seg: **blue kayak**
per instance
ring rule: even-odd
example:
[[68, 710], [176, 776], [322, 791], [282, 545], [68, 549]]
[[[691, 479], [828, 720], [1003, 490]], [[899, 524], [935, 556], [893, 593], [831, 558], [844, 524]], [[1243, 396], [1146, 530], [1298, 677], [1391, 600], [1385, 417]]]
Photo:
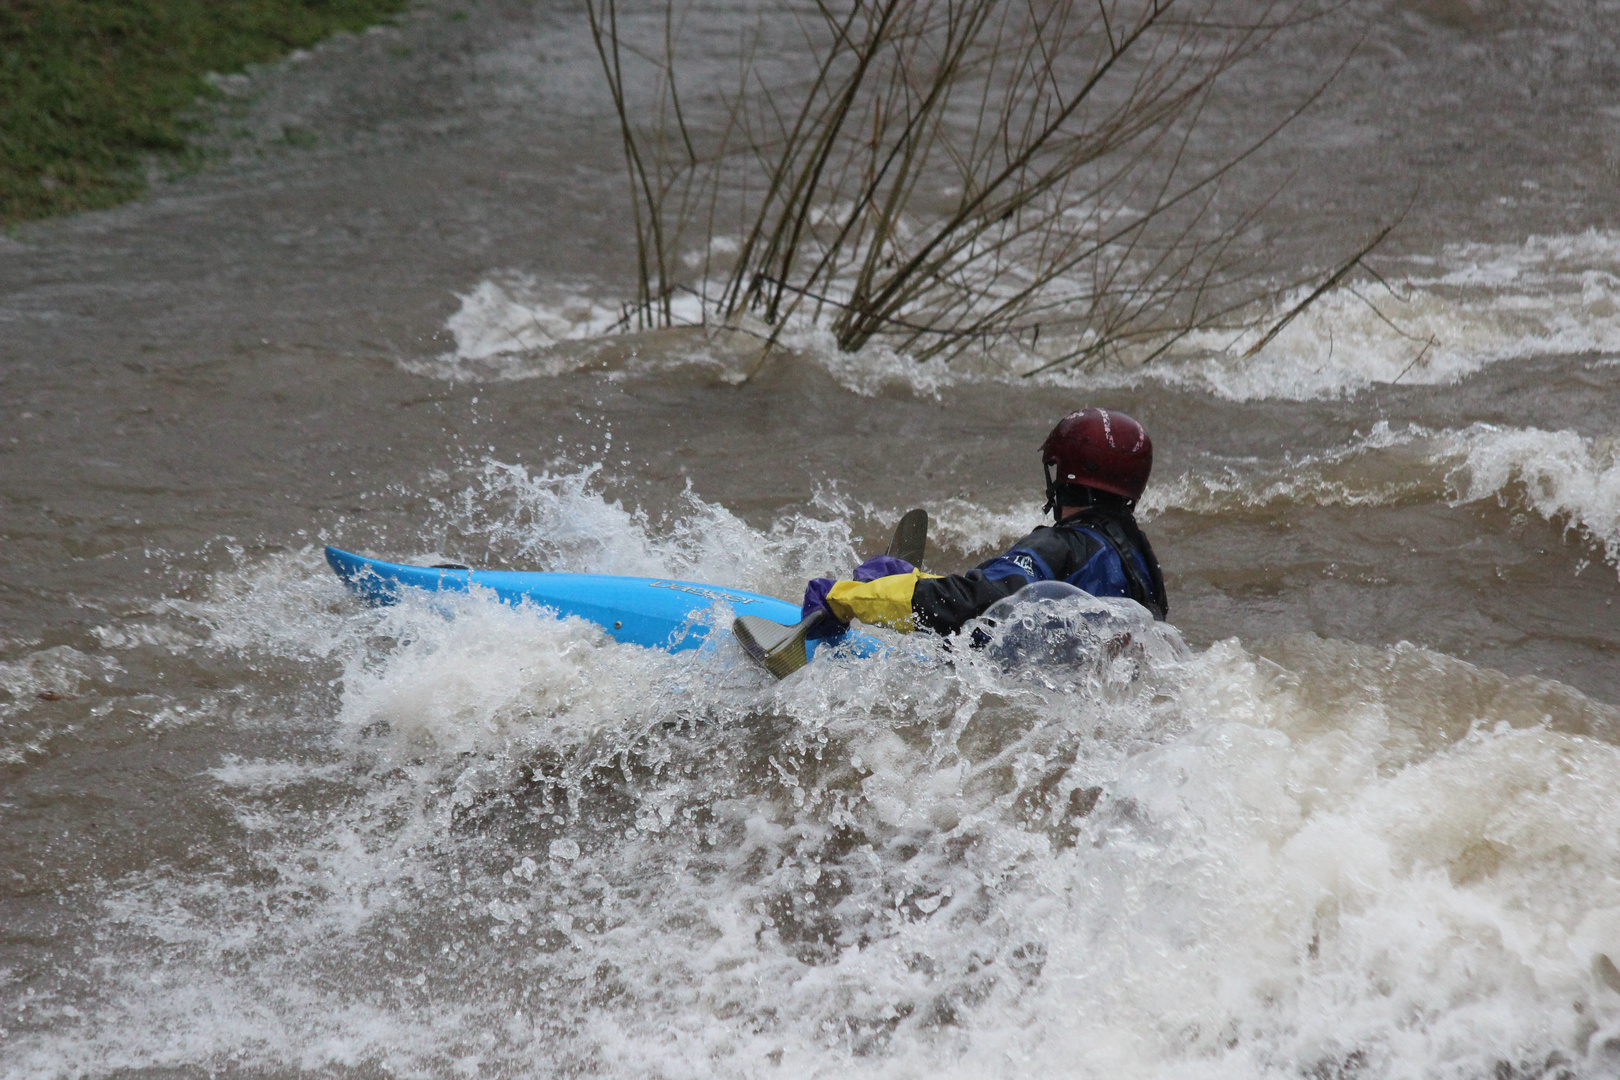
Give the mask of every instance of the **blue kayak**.
[[[489, 590], [500, 602], [516, 606], [527, 602], [564, 616], [577, 616], [604, 628], [616, 641], [674, 652], [702, 647], [712, 628], [703, 621], [708, 609], [719, 603], [729, 604], [736, 615], [754, 615], [789, 626], [800, 621], [800, 605], [737, 589], [668, 579], [570, 573], [471, 570], [394, 564], [361, 556], [328, 546], [325, 551], [328, 563], [351, 590], [372, 603], [397, 603], [405, 587], [434, 592], [468, 592], [474, 587]], [[859, 633], [808, 643], [811, 653], [820, 645], [846, 643], [862, 654], [878, 650], [879, 642]]]

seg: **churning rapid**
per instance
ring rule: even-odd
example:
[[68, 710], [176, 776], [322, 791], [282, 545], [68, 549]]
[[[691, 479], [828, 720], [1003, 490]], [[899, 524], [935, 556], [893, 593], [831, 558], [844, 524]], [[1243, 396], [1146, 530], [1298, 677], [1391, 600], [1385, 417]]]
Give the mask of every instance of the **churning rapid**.
[[[1620, 141], [1620, 11], [1595, 0], [1355, 0], [1238, 73], [1211, 124], [1241, 124], [1244, 101], [1283, 99], [1355, 48], [1329, 92], [1254, 163], [1253, 191], [1293, 174], [1262, 243], [1319, 268], [1411, 203], [1372, 280], [1331, 291], [1256, 356], [1216, 339], [1150, 366], [1026, 380], [981, 367], [920, 365], [878, 349], [840, 355], [804, 326], [764, 368], [694, 331], [599, 339], [627, 294], [629, 248], [616, 129], [575, 7], [433, 0], [392, 26], [223, 82], [215, 164], [123, 209], [22, 228], [0, 241], [0, 1076], [1205, 1077], [1604, 1077], [1620, 1070], [1620, 441], [1620, 220], [1612, 176]], [[664, 576], [797, 597], [808, 577], [849, 572], [913, 505], [933, 515], [929, 569], [961, 570], [999, 551], [1038, 521], [1040, 439], [1060, 414], [1093, 403], [1143, 419], [1159, 453], [1141, 517], [1166, 569], [1171, 621], [1125, 651], [1054, 648], [1040, 663], [898, 634], [885, 657], [824, 659], [777, 683], [728, 646], [674, 655], [614, 643], [594, 626], [469, 596], [368, 609], [346, 593], [321, 559], [324, 542], [401, 561]], [[704, 17], [753, 17], [729, 2]]]

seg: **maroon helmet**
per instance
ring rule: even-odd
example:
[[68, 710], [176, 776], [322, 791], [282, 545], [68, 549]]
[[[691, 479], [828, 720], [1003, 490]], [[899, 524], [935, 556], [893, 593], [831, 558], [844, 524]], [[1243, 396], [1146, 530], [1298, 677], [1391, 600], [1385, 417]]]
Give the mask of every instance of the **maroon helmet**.
[[1062, 418], [1042, 445], [1042, 460], [1047, 482], [1048, 509], [1065, 505], [1084, 505], [1090, 500], [1082, 496], [1069, 501], [1063, 488], [1085, 487], [1115, 494], [1134, 502], [1142, 496], [1152, 468], [1152, 442], [1143, 427], [1133, 418], [1121, 412], [1089, 407]]

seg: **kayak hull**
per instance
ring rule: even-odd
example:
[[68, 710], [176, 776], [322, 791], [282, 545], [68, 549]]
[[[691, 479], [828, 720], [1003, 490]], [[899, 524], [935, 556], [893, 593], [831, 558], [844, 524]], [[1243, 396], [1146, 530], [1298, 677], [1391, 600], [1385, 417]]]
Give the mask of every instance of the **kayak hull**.
[[[502, 603], [515, 606], [531, 604], [563, 616], [576, 616], [598, 625], [619, 642], [675, 652], [701, 647], [713, 632], [706, 615], [716, 604], [728, 604], [735, 614], [757, 615], [788, 626], [799, 622], [800, 606], [779, 599], [726, 587], [668, 579], [589, 574], [454, 569], [389, 563], [328, 546], [325, 551], [328, 564], [353, 592], [372, 603], [398, 603], [406, 588], [433, 592], [469, 592], [475, 588], [487, 591]], [[858, 634], [847, 634], [808, 645], [812, 648], [842, 641], [856, 645], [860, 653], [878, 644]]]

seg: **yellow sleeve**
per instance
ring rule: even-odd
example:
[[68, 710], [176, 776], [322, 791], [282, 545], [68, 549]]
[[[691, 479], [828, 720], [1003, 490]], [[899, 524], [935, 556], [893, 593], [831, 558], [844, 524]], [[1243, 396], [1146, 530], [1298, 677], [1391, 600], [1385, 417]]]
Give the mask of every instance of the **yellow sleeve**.
[[827, 604], [835, 616], [845, 623], [856, 618], [865, 623], [884, 626], [904, 632], [912, 631], [912, 600], [915, 587], [918, 580], [939, 576], [915, 571], [909, 573], [882, 577], [870, 582], [843, 580], [836, 582], [827, 594]]

